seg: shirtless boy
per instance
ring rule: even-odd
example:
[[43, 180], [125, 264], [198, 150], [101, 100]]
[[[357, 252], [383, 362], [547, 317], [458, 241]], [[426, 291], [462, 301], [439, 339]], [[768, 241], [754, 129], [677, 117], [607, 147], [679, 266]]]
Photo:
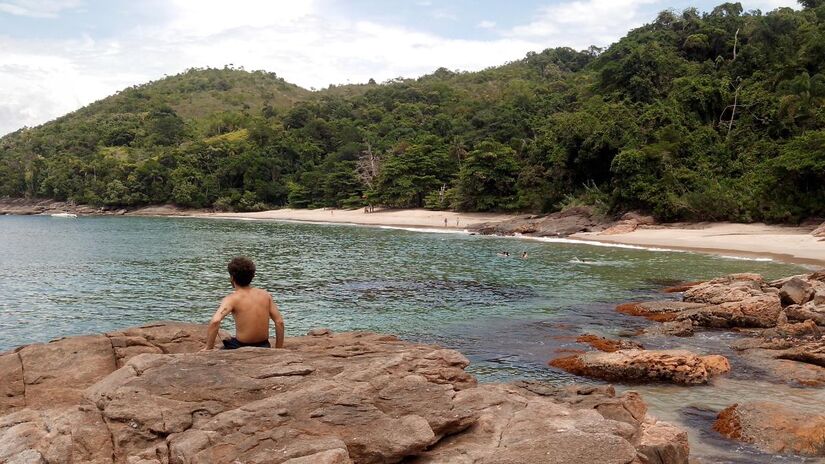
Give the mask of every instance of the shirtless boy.
[[220, 326], [221, 321], [231, 313], [235, 321], [236, 327], [236, 333], [235, 337], [223, 341], [224, 349], [234, 349], [244, 347], [271, 347], [269, 340], [269, 318], [275, 323], [276, 333], [276, 348], [282, 348], [284, 343], [284, 322], [277, 305], [267, 291], [249, 286], [255, 274], [255, 265], [251, 260], [245, 257], [236, 257], [229, 262], [228, 268], [234, 292], [223, 299], [219, 308], [209, 322], [206, 347], [202, 351], [213, 349]]

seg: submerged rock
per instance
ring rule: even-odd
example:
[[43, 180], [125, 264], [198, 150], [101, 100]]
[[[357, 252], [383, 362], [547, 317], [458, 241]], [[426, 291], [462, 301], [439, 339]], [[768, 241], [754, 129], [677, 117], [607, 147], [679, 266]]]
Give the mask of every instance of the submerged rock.
[[105, 335], [69, 338], [0, 355], [0, 462], [124, 463], [149, 464], [263, 462], [269, 463], [316, 464], [420, 462], [425, 463], [578, 462], [623, 463], [656, 462], [686, 464], [688, 451], [683, 433], [646, 415], [646, 407], [639, 396], [630, 392], [618, 398], [612, 388], [559, 390], [543, 384], [477, 386], [475, 379], [463, 370], [470, 362], [456, 351], [404, 342], [392, 336], [366, 333], [321, 334], [287, 339], [285, 350], [248, 348], [231, 351], [193, 352], [203, 347], [205, 327], [188, 324], [156, 324]]
[[551, 361], [550, 365], [578, 375], [610, 381], [639, 382], [654, 382], [658, 381], [689, 385], [705, 384], [714, 376], [730, 371], [730, 366], [726, 358], [717, 355], [699, 356], [687, 351], [675, 350], [650, 351], [646, 350], [626, 350], [611, 353], [593, 352], [558, 358]]
[[825, 415], [796, 411], [775, 403], [765, 402], [752, 402], [754, 403], [736, 404], [722, 411], [714, 424], [714, 430], [730, 439], [752, 444], [766, 452], [815, 456], [825, 456]]

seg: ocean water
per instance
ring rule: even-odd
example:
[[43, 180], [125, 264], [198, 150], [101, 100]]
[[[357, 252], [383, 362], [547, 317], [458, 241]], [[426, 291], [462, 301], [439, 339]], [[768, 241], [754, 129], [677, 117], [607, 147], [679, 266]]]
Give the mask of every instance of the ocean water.
[[[259, 271], [254, 284], [272, 291], [285, 317], [288, 336], [301, 335], [313, 327], [328, 327], [336, 331], [367, 330], [396, 334], [409, 341], [435, 343], [462, 351], [473, 362], [469, 369], [483, 381], [542, 380], [558, 384], [587, 381], [547, 367], [546, 362], [561, 350], [584, 348], [574, 342], [575, 336], [587, 332], [616, 336], [649, 325], [648, 321], [615, 313], [616, 303], [663, 297], [658, 290], [675, 282], [705, 279], [732, 272], [758, 272], [772, 279], [805, 271], [797, 266], [766, 261], [733, 259], [700, 254], [419, 231], [338, 225], [183, 218], [89, 217], [73, 219], [4, 216], [0, 218], [0, 351], [65, 336], [114, 330], [156, 320], [207, 322], [230, 287], [225, 265], [232, 256], [245, 255], [255, 259]], [[801, 459], [768, 456], [719, 440], [706, 430], [714, 412], [744, 398], [789, 401], [807, 407], [825, 403], [821, 390], [795, 388], [734, 374], [713, 387], [619, 386], [641, 391], [656, 416], [690, 427], [694, 455], [712, 462], [807, 462]], [[670, 339], [660, 342], [661, 348], [681, 347], [736, 356], [727, 347], [734, 334], [709, 332], [690, 339]], [[510, 251], [510, 259], [497, 256], [499, 251]], [[517, 258], [525, 250], [530, 259]]]

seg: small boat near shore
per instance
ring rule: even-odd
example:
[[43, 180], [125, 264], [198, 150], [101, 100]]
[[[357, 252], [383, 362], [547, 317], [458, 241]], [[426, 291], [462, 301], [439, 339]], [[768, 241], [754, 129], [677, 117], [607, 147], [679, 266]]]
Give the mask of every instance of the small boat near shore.
[[51, 217], [62, 218], [77, 218], [78, 216], [77, 214], [65, 212], [61, 212], [63, 213], [54, 213], [50, 215]]

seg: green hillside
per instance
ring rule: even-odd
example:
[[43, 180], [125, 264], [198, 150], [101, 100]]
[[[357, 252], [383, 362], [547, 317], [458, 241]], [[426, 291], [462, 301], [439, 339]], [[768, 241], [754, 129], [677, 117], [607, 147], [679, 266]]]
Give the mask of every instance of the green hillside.
[[586, 203], [608, 213], [638, 208], [666, 220], [720, 220], [793, 222], [825, 213], [825, 0], [805, 0], [800, 11], [784, 8], [768, 13], [743, 11], [739, 3], [726, 3], [710, 11], [664, 12], [606, 50], [549, 49], [512, 63], [478, 72], [451, 72], [443, 68], [418, 79], [340, 86], [310, 93], [269, 73], [226, 69], [193, 70], [125, 91], [39, 127], [20, 131], [0, 139], [0, 195], [42, 197], [113, 206], [171, 203], [187, 206], [250, 210], [289, 205], [298, 207], [382, 205], [400, 207], [450, 208], [471, 211], [552, 211]]

